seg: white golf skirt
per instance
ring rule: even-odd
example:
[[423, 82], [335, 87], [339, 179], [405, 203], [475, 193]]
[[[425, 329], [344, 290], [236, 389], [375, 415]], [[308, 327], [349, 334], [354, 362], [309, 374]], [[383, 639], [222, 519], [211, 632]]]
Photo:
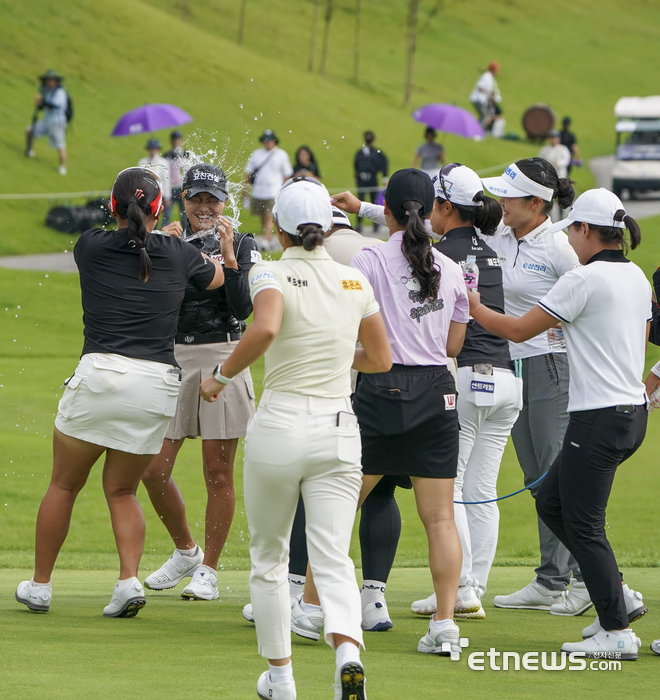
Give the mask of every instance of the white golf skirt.
[[90, 353], [83, 356], [74, 374], [68, 381], [63, 395], [59, 403], [55, 426], [63, 434], [101, 446], [135, 454], [159, 454], [170, 420], [175, 414], [180, 385], [181, 373], [179, 369], [167, 364], [108, 353]]

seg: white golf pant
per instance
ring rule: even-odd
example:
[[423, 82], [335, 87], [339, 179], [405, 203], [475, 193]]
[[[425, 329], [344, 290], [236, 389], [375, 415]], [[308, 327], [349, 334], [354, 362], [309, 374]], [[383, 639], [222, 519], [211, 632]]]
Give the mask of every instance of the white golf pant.
[[[458, 469], [454, 485], [454, 501], [474, 502], [497, 498], [497, 479], [503, 453], [510, 433], [522, 405], [522, 383], [510, 370], [494, 368], [492, 376], [474, 374], [471, 367], [461, 367], [458, 371], [458, 395], [457, 406], [460, 424]], [[455, 519], [463, 551], [460, 585], [465, 585], [471, 578], [485, 592], [489, 573], [495, 556], [498, 541], [499, 513], [497, 502], [477, 505], [455, 505]], [[492, 383], [494, 387], [492, 394], [473, 390], [472, 381]]]
[[358, 428], [338, 427], [338, 412], [353, 413], [349, 399], [325, 399], [265, 390], [256, 413], [249, 422], [245, 441], [244, 494], [246, 513], [251, 537], [250, 550], [251, 561], [250, 590], [260, 654], [267, 659], [281, 659], [291, 655], [291, 609], [288, 578], [289, 538], [300, 492], [304, 499], [309, 559], [324, 614], [325, 640], [333, 647], [333, 634], [344, 634], [362, 644], [361, 605], [354, 564], [349, 555], [350, 542], [362, 480], [360, 435]]

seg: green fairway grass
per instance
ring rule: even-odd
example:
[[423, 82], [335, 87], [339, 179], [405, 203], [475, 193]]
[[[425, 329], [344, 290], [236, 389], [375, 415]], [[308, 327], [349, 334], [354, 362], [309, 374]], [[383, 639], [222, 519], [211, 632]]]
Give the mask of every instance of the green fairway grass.
[[[222, 572], [219, 577], [220, 602], [187, 602], [180, 599], [181, 584], [171, 591], [147, 592], [147, 606], [133, 619], [107, 619], [101, 616], [115, 583], [112, 572], [60, 571], [54, 575], [52, 608], [48, 614], [34, 614], [13, 599], [16, 584], [31, 575], [28, 570], [0, 570], [0, 616], [3, 634], [0, 638], [0, 698], [71, 700], [89, 698], [146, 700], [165, 696], [173, 700], [185, 700], [197, 694], [215, 698], [254, 698], [257, 677], [268, 666], [257, 654], [255, 628], [241, 616], [241, 608], [248, 600], [247, 572]], [[395, 628], [385, 633], [366, 633], [364, 660], [369, 700], [390, 699], [432, 700], [445, 697], [541, 700], [549, 697], [656, 698], [660, 658], [649, 651], [649, 643], [660, 635], [657, 611], [660, 605], [660, 569], [636, 569], [625, 571], [627, 583], [642, 592], [651, 613], [632, 625], [643, 643], [638, 662], [623, 662], [620, 671], [471, 671], [466, 656], [473, 651], [557, 652], [564, 641], [580, 641], [581, 629], [595, 620], [593, 609], [579, 618], [564, 618], [537, 611], [499, 610], [491, 605], [493, 594], [526, 585], [532, 575], [530, 568], [494, 568], [484, 601], [486, 620], [460, 621], [461, 635], [470, 641], [460, 662], [416, 652], [417, 643], [427, 630], [428, 618], [410, 614], [410, 602], [429, 593], [430, 575], [421, 569], [394, 569], [388, 585], [388, 605]], [[293, 635], [293, 665], [300, 700], [331, 698], [335, 658], [324, 642], [313, 642]]]
[[[660, 70], [656, 57], [660, 28], [660, 5], [644, 0], [632, 0], [624, 6], [614, 0], [601, 0], [596, 9], [592, 0], [556, 0], [550, 15], [542, 1], [421, 0], [412, 104], [403, 105], [406, 6], [401, 0], [363, 0], [361, 74], [357, 85], [352, 78], [354, 0], [335, 0], [326, 76], [306, 72], [312, 0], [248, 0], [244, 46], [237, 46], [238, 1], [194, 0], [188, 21], [182, 21], [180, 0], [47, 0], [19, 3], [2, 0], [3, 50], [0, 54], [0, 163], [0, 193], [52, 193], [108, 190], [116, 173], [144, 156], [145, 135], [114, 139], [109, 135], [120, 114], [147, 102], [172, 102], [187, 110], [196, 120], [183, 128], [191, 148], [223, 163], [236, 187], [241, 180], [244, 164], [264, 127], [274, 128], [290, 156], [304, 142], [316, 153], [326, 183], [332, 190], [353, 185], [352, 161], [365, 129], [374, 129], [393, 169], [409, 166], [424, 129], [409, 116], [413, 108], [429, 102], [448, 102], [472, 109], [467, 98], [480, 72], [492, 59], [501, 62], [500, 84], [508, 130], [521, 135], [520, 116], [533, 102], [548, 102], [559, 118], [571, 114], [584, 159], [613, 152], [613, 105], [620, 96], [656, 93]], [[63, 178], [56, 171], [56, 155], [42, 138], [36, 144], [36, 159], [24, 158], [24, 127], [30, 122], [37, 77], [49, 66], [63, 72], [77, 110], [68, 136], [69, 174]], [[70, 236], [48, 230], [43, 224], [48, 208], [59, 200], [0, 201], [0, 254], [33, 253], [70, 249]], [[444, 137], [447, 158], [481, 169], [537, 154], [540, 144], [489, 139], [479, 143], [453, 136]], [[582, 191], [594, 184], [586, 166], [572, 173]], [[243, 211], [244, 230], [257, 230], [257, 221]], [[155, 134], [167, 145], [169, 129]], [[320, 57], [321, 34], [319, 30], [316, 66]]]

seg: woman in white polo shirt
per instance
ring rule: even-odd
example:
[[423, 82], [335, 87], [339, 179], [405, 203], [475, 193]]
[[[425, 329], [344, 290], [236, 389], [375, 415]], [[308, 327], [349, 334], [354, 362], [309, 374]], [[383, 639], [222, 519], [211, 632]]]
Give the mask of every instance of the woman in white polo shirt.
[[245, 503], [251, 537], [250, 548], [252, 563], [250, 589], [260, 654], [269, 659], [269, 670], [258, 679], [257, 692], [265, 700], [295, 700], [296, 691], [292, 673], [290, 629], [291, 604], [287, 579], [289, 538], [300, 493], [304, 497], [309, 557], [325, 616], [325, 639], [337, 652], [334, 698], [364, 700], [364, 674], [358, 651], [362, 641], [360, 596], [348, 550], [361, 484], [359, 428], [350, 403], [350, 366], [364, 373], [388, 371], [392, 361], [385, 328], [370, 284], [362, 273], [334, 262], [323, 249], [323, 234], [333, 225], [330, 198], [326, 188], [317, 180], [293, 178], [278, 193], [274, 212], [278, 236], [284, 251], [281, 261], [259, 263], [251, 269], [250, 280], [255, 318], [231, 356], [201, 386], [203, 397], [214, 401], [227, 383], [265, 353], [265, 389], [257, 412], [249, 424], [245, 444]]
[[550, 227], [551, 232], [567, 227], [569, 240], [583, 266], [566, 273], [535, 307], [519, 318], [498, 314], [480, 304], [477, 295], [470, 295], [471, 315], [489, 331], [515, 342], [523, 342], [562, 322], [571, 370], [569, 401], [569, 422], [561, 451], [541, 484], [536, 501], [538, 515], [577, 559], [599, 619], [592, 636], [584, 641], [562, 645], [562, 652], [584, 652], [587, 657], [629, 660], [638, 658], [639, 639], [632, 633], [620, 572], [605, 533], [605, 510], [618, 466], [636, 451], [645, 437], [647, 420], [646, 395], [642, 377], [651, 311], [651, 288], [642, 271], [625, 257], [628, 246], [624, 236], [624, 227], [630, 231], [630, 248], [637, 248], [642, 236], [636, 221], [627, 215], [619, 199], [606, 189], [590, 190], [579, 197], [566, 219]]
[[[559, 178], [555, 169], [548, 161], [537, 157], [520, 160], [510, 165], [500, 177], [482, 179], [485, 189], [500, 198], [503, 214], [502, 227], [486, 241], [500, 259], [503, 275], [505, 313], [521, 317], [552, 288], [561, 276], [579, 265], [578, 260], [564, 233], [552, 230], [550, 215], [555, 199], [562, 209], [569, 208], [574, 198], [574, 190], [569, 180]], [[559, 329], [551, 329], [523, 342], [510, 344], [511, 357], [518, 365], [523, 381], [523, 407], [511, 433], [518, 460], [523, 471], [525, 487], [531, 485], [546, 473], [560, 449], [568, 421], [567, 415], [569, 372], [564, 343]], [[538, 525], [541, 560], [534, 580], [524, 588], [509, 595], [496, 595], [493, 602], [496, 607], [544, 610], [563, 615], [581, 614], [591, 605], [576, 563], [556, 537], [539, 518]], [[531, 494], [535, 499], [539, 484], [531, 488]], [[572, 587], [567, 599], [565, 592], [570, 582]]]

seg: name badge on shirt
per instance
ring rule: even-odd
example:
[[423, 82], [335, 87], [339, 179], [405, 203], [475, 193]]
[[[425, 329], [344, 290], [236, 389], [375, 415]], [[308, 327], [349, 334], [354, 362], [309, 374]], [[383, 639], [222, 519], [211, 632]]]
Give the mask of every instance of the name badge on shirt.
[[363, 289], [360, 280], [341, 280], [342, 288], [344, 290], [355, 290], [360, 291]]
[[495, 386], [494, 382], [483, 381], [479, 380], [471, 380], [471, 390], [476, 392], [480, 392], [490, 394], [494, 394]]

